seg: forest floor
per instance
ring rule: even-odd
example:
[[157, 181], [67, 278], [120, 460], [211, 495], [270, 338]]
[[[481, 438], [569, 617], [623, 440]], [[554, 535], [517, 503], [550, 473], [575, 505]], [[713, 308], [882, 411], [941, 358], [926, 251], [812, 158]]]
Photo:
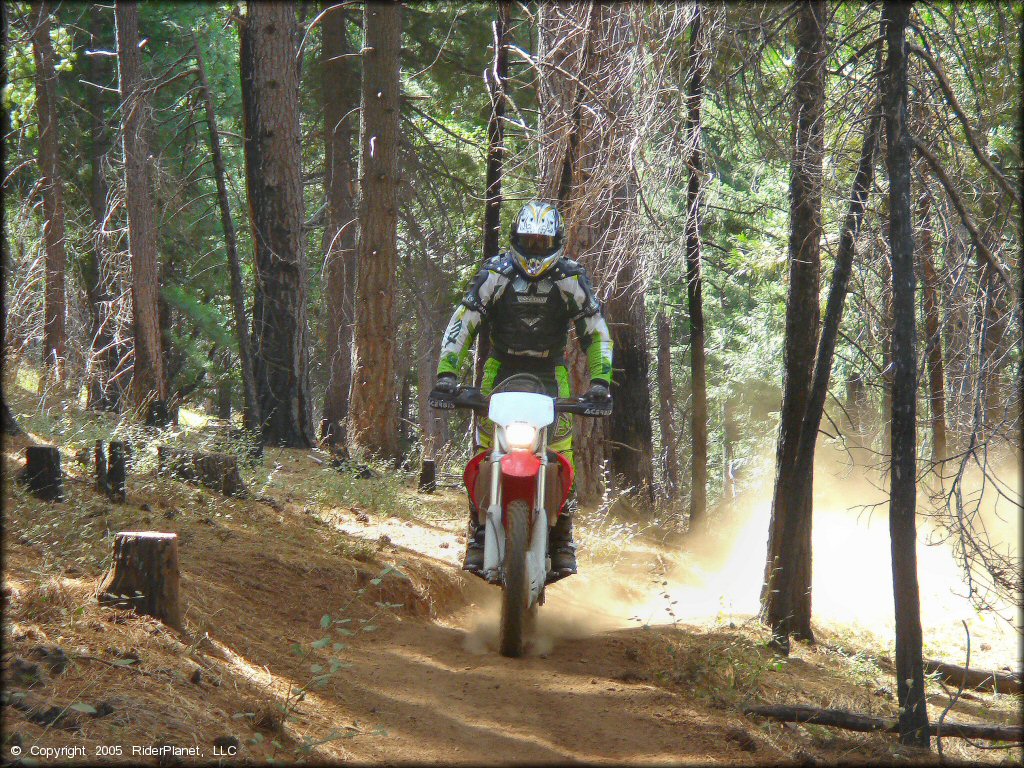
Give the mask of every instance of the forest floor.
[[[23, 419], [31, 434], [4, 441], [4, 656], [3, 759], [10, 762], [17, 746], [28, 765], [115, 762], [167, 765], [223, 762], [558, 763], [573, 761], [625, 763], [937, 763], [938, 755], [899, 746], [891, 735], [850, 733], [813, 725], [784, 725], [742, 715], [743, 703], [806, 704], [888, 716], [897, 714], [889, 646], [836, 623], [819, 625], [817, 645], [797, 644], [787, 660], [766, 651], [764, 628], [720, 596], [711, 596], [699, 574], [728, 564], [718, 553], [686, 553], [686, 545], [637, 522], [628, 512], [587, 511], [580, 517], [581, 574], [551, 587], [526, 657], [507, 660], [496, 653], [498, 592], [457, 570], [464, 546], [464, 498], [454, 487], [417, 495], [410, 476], [392, 472], [364, 480], [331, 468], [319, 452], [267, 448], [262, 464], [247, 471], [251, 497], [232, 500], [153, 473], [152, 446], [138, 446], [126, 504], [112, 504], [94, 491], [87, 467], [74, 462], [74, 448], [94, 435], [62, 429], [76, 414]], [[149, 618], [98, 606], [95, 593], [109, 558], [112, 532], [142, 528], [178, 533], [186, 629], [178, 633]], [[50, 504], [31, 499], [13, 479], [31, 442], [62, 445], [67, 500]], [[947, 717], [966, 722], [1016, 723], [1020, 713], [1020, 697], [972, 692], [963, 696]], [[944, 739], [945, 756], [966, 763], [1020, 761], [1021, 750], [980, 750], [959, 739]], [[132, 747], [196, 748], [201, 757], [140, 756]], [[936, 680], [928, 682], [930, 717], [936, 720], [949, 700]], [[85, 757], [46, 756], [40, 749], [83, 746]], [[746, 560], [763, 559], [763, 549], [739, 555]]]

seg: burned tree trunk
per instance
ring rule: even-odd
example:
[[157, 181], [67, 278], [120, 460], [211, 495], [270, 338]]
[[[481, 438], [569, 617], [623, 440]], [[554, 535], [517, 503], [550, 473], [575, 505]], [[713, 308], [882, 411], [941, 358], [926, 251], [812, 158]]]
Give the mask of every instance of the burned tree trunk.
[[110, 500], [116, 502], [124, 502], [126, 498], [126, 488], [127, 466], [130, 452], [127, 443], [120, 441], [111, 441], [109, 445], [107, 468], [107, 493]]
[[243, 387], [244, 403], [244, 426], [251, 431], [259, 429], [261, 421], [252, 360], [252, 349], [248, 332], [241, 267], [237, 251], [237, 236], [231, 212], [227, 188], [225, 163], [221, 152], [219, 131], [217, 127], [213, 97], [207, 78], [202, 53], [197, 39], [193, 33], [193, 47], [201, 90], [204, 101], [210, 148], [212, 158], [230, 279], [229, 283]]
[[906, 125], [908, 92], [906, 30], [911, 4], [888, 0], [883, 6], [887, 59], [882, 81], [887, 137], [887, 163], [889, 179], [889, 237], [892, 266], [893, 322], [892, 346], [893, 376], [889, 525], [890, 529], [896, 630], [895, 644], [897, 689], [900, 708], [899, 729], [901, 742], [927, 747], [929, 743], [928, 722], [923, 674], [922, 635], [916, 553], [916, 355], [914, 247], [912, 227], [910, 173], [912, 146]]
[[690, 327], [690, 372], [692, 401], [691, 420], [691, 497], [688, 530], [696, 531], [705, 525], [707, 500], [708, 428], [709, 417], [707, 399], [704, 321], [702, 295], [702, 267], [700, 225], [700, 196], [703, 168], [700, 139], [703, 86], [706, 73], [706, 54], [702, 52], [702, 6], [697, 2], [690, 24], [690, 49], [688, 63], [690, 77], [687, 92], [687, 128], [692, 148], [688, 162], [686, 245], [687, 301]]
[[39, 499], [47, 501], [60, 501], [64, 498], [59, 448], [50, 446], [27, 446], [25, 450], [26, 465], [22, 477], [29, 491]]
[[671, 368], [671, 325], [668, 317], [663, 311], [658, 314], [656, 323], [657, 331], [658, 388], [660, 402], [659, 419], [663, 458], [663, 474], [664, 494], [668, 500], [675, 499], [679, 489], [679, 474], [676, 425], [675, 420], [676, 403]]
[[178, 534], [148, 531], [132, 532], [118, 532], [115, 537], [112, 564], [99, 589], [98, 601], [101, 606], [131, 609], [138, 613], [155, 617], [172, 628], [179, 629], [183, 627], [179, 583]]
[[322, 23], [321, 72], [324, 110], [326, 223], [324, 231], [324, 251], [326, 262], [327, 341], [326, 346], [328, 377], [322, 416], [322, 438], [335, 447], [344, 444], [352, 374], [352, 342], [356, 264], [356, 219], [352, 145], [353, 126], [358, 119], [359, 97], [358, 72], [352, 63], [352, 52], [346, 31], [346, 20], [340, 6], [327, 12]]
[[399, 183], [400, 98], [400, 80], [402, 9], [398, 3], [364, 5], [364, 33], [359, 166], [359, 234], [352, 387], [349, 408], [350, 440], [366, 453], [396, 459], [399, 455], [395, 366], [397, 270], [397, 191]]
[[65, 235], [63, 183], [59, 165], [59, 140], [57, 128], [56, 73], [53, 48], [50, 36], [50, 5], [44, 1], [36, 4], [32, 20], [32, 48], [35, 70], [36, 109], [38, 116], [38, 157], [44, 226], [43, 231], [45, 247], [45, 302], [44, 315], [43, 360], [49, 374], [56, 382], [64, 379], [62, 370], [66, 356]]
[[107, 459], [103, 441], [97, 439], [94, 446], [94, 456], [96, 480], [95, 483], [95, 490], [99, 493], [108, 494], [108, 482]]
[[122, 122], [122, 138], [125, 172], [125, 195], [128, 218], [128, 243], [131, 259], [134, 342], [134, 361], [131, 388], [134, 402], [140, 406], [151, 400], [166, 401], [168, 393], [161, 344], [158, 303], [159, 285], [159, 268], [157, 251], [156, 210], [150, 182], [150, 156], [145, 137], [147, 114], [147, 91], [142, 85], [141, 56], [138, 26], [138, 7], [136, 2], [116, 2], [115, 10]]
[[[784, 381], [776, 473], [764, 584], [761, 595], [762, 614], [772, 629], [774, 647], [788, 652], [789, 634], [811, 641], [811, 474], [795, 475], [795, 466], [803, 419], [806, 413], [818, 337], [822, 178], [824, 150], [824, 108], [827, 55], [825, 44], [826, 9], [825, 2], [809, 2], [798, 5], [796, 65], [794, 149], [791, 176], [791, 227], [789, 245], [789, 285], [785, 326]], [[790, 502], [801, 490], [803, 502], [798, 509]]]
[[264, 441], [286, 447], [309, 447], [313, 437], [309, 391], [306, 334], [306, 267], [302, 236], [303, 210], [299, 116], [299, 85], [296, 67], [297, 25], [294, 3], [248, 2], [246, 17], [239, 22], [241, 83], [245, 137], [246, 181], [252, 218], [256, 290], [253, 315], [254, 372]]

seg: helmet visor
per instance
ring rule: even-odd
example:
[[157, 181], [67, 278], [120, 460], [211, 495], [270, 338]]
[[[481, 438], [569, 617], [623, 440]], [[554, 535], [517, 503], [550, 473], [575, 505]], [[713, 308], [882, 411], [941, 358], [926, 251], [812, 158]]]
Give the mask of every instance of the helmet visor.
[[529, 257], [537, 257], [541, 258], [549, 256], [556, 252], [558, 248], [558, 239], [553, 235], [520, 233], [516, 235], [516, 239], [515, 244], [518, 251], [523, 255]]

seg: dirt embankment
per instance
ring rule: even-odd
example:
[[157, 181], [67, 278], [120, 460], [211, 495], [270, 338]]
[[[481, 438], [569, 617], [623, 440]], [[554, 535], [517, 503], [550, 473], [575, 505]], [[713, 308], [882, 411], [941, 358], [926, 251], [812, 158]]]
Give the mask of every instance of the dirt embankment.
[[[71, 465], [67, 502], [49, 506], [26, 497], [10, 480], [20, 464], [18, 443], [5, 446], [4, 633], [4, 759], [16, 746], [42, 763], [140, 762], [132, 747], [191, 747], [203, 757], [180, 756], [185, 764], [235, 760], [496, 763], [593, 762], [754, 764], [815, 761], [891, 762], [899, 749], [888, 736], [846, 734], [812, 726], [783, 726], [747, 718], [738, 711], [743, 701], [806, 703], [890, 715], [895, 712], [890, 675], [840, 634], [821, 632], [832, 646], [800, 647], [785, 662], [764, 651], [762, 631], [752, 620], [724, 608], [697, 618], [678, 603], [680, 567], [699, 570], [702, 562], [678, 560], [677, 549], [637, 536], [591, 550], [597, 558], [582, 557], [583, 574], [551, 588], [528, 656], [514, 661], [496, 655], [497, 592], [456, 570], [464, 542], [462, 500], [454, 491], [421, 498], [406, 490], [391, 514], [373, 503], [373, 480], [365, 480], [369, 503], [340, 506], [326, 493], [311, 500], [309, 489], [326, 484], [330, 470], [303, 452], [269, 451], [265, 464], [275, 469], [254, 500], [226, 500], [175, 481], [147, 477], [125, 505], [109, 505]], [[186, 630], [179, 634], [145, 618], [97, 607], [95, 595], [112, 531], [147, 527], [179, 533]], [[1005, 722], [1016, 717], [1012, 699], [972, 694], [957, 707], [954, 717]], [[1001, 757], [948, 740], [947, 754], [971, 760]], [[87, 758], [47, 759], [38, 749], [81, 745]], [[142, 763], [166, 765], [169, 758], [142, 754]], [[934, 756], [909, 753], [903, 757], [934, 762]]]

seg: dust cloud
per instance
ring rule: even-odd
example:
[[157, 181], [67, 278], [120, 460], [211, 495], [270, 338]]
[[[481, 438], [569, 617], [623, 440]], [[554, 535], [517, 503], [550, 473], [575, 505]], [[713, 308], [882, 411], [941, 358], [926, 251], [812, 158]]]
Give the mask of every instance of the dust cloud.
[[[616, 629], [653, 624], [679, 623], [707, 627], [739, 623], [756, 615], [763, 572], [772, 493], [773, 456], [757, 462], [750, 488], [716, 513], [713, 531], [702, 537], [659, 543], [650, 533], [602, 548], [594, 558], [580, 551], [581, 574], [549, 587], [528, 653], [546, 654], [561, 640], [573, 640]], [[822, 448], [816, 460], [813, 533], [813, 606], [815, 625], [878, 648], [893, 649], [894, 625], [887, 496], [875, 471], [854, 466], [830, 449]], [[926, 655], [962, 664], [966, 649], [965, 622], [970, 633], [972, 666], [1016, 667], [1022, 628], [1021, 616], [1010, 605], [996, 604], [1004, 619], [990, 612], [979, 613], [968, 598], [967, 581], [948, 544], [933, 544], [939, 533], [928, 517], [918, 517], [918, 569]], [[1019, 462], [1007, 462], [998, 474], [1005, 496], [997, 493], [991, 483], [986, 484], [978, 513], [994, 544], [1019, 559], [1020, 510], [1012, 501], [1020, 498]], [[457, 623], [465, 629], [464, 647], [475, 653], [493, 652], [497, 646], [500, 593], [481, 584], [484, 590]], [[919, 509], [924, 509], [926, 492], [919, 489]], [[970, 491], [977, 494], [979, 486], [975, 477]]]

